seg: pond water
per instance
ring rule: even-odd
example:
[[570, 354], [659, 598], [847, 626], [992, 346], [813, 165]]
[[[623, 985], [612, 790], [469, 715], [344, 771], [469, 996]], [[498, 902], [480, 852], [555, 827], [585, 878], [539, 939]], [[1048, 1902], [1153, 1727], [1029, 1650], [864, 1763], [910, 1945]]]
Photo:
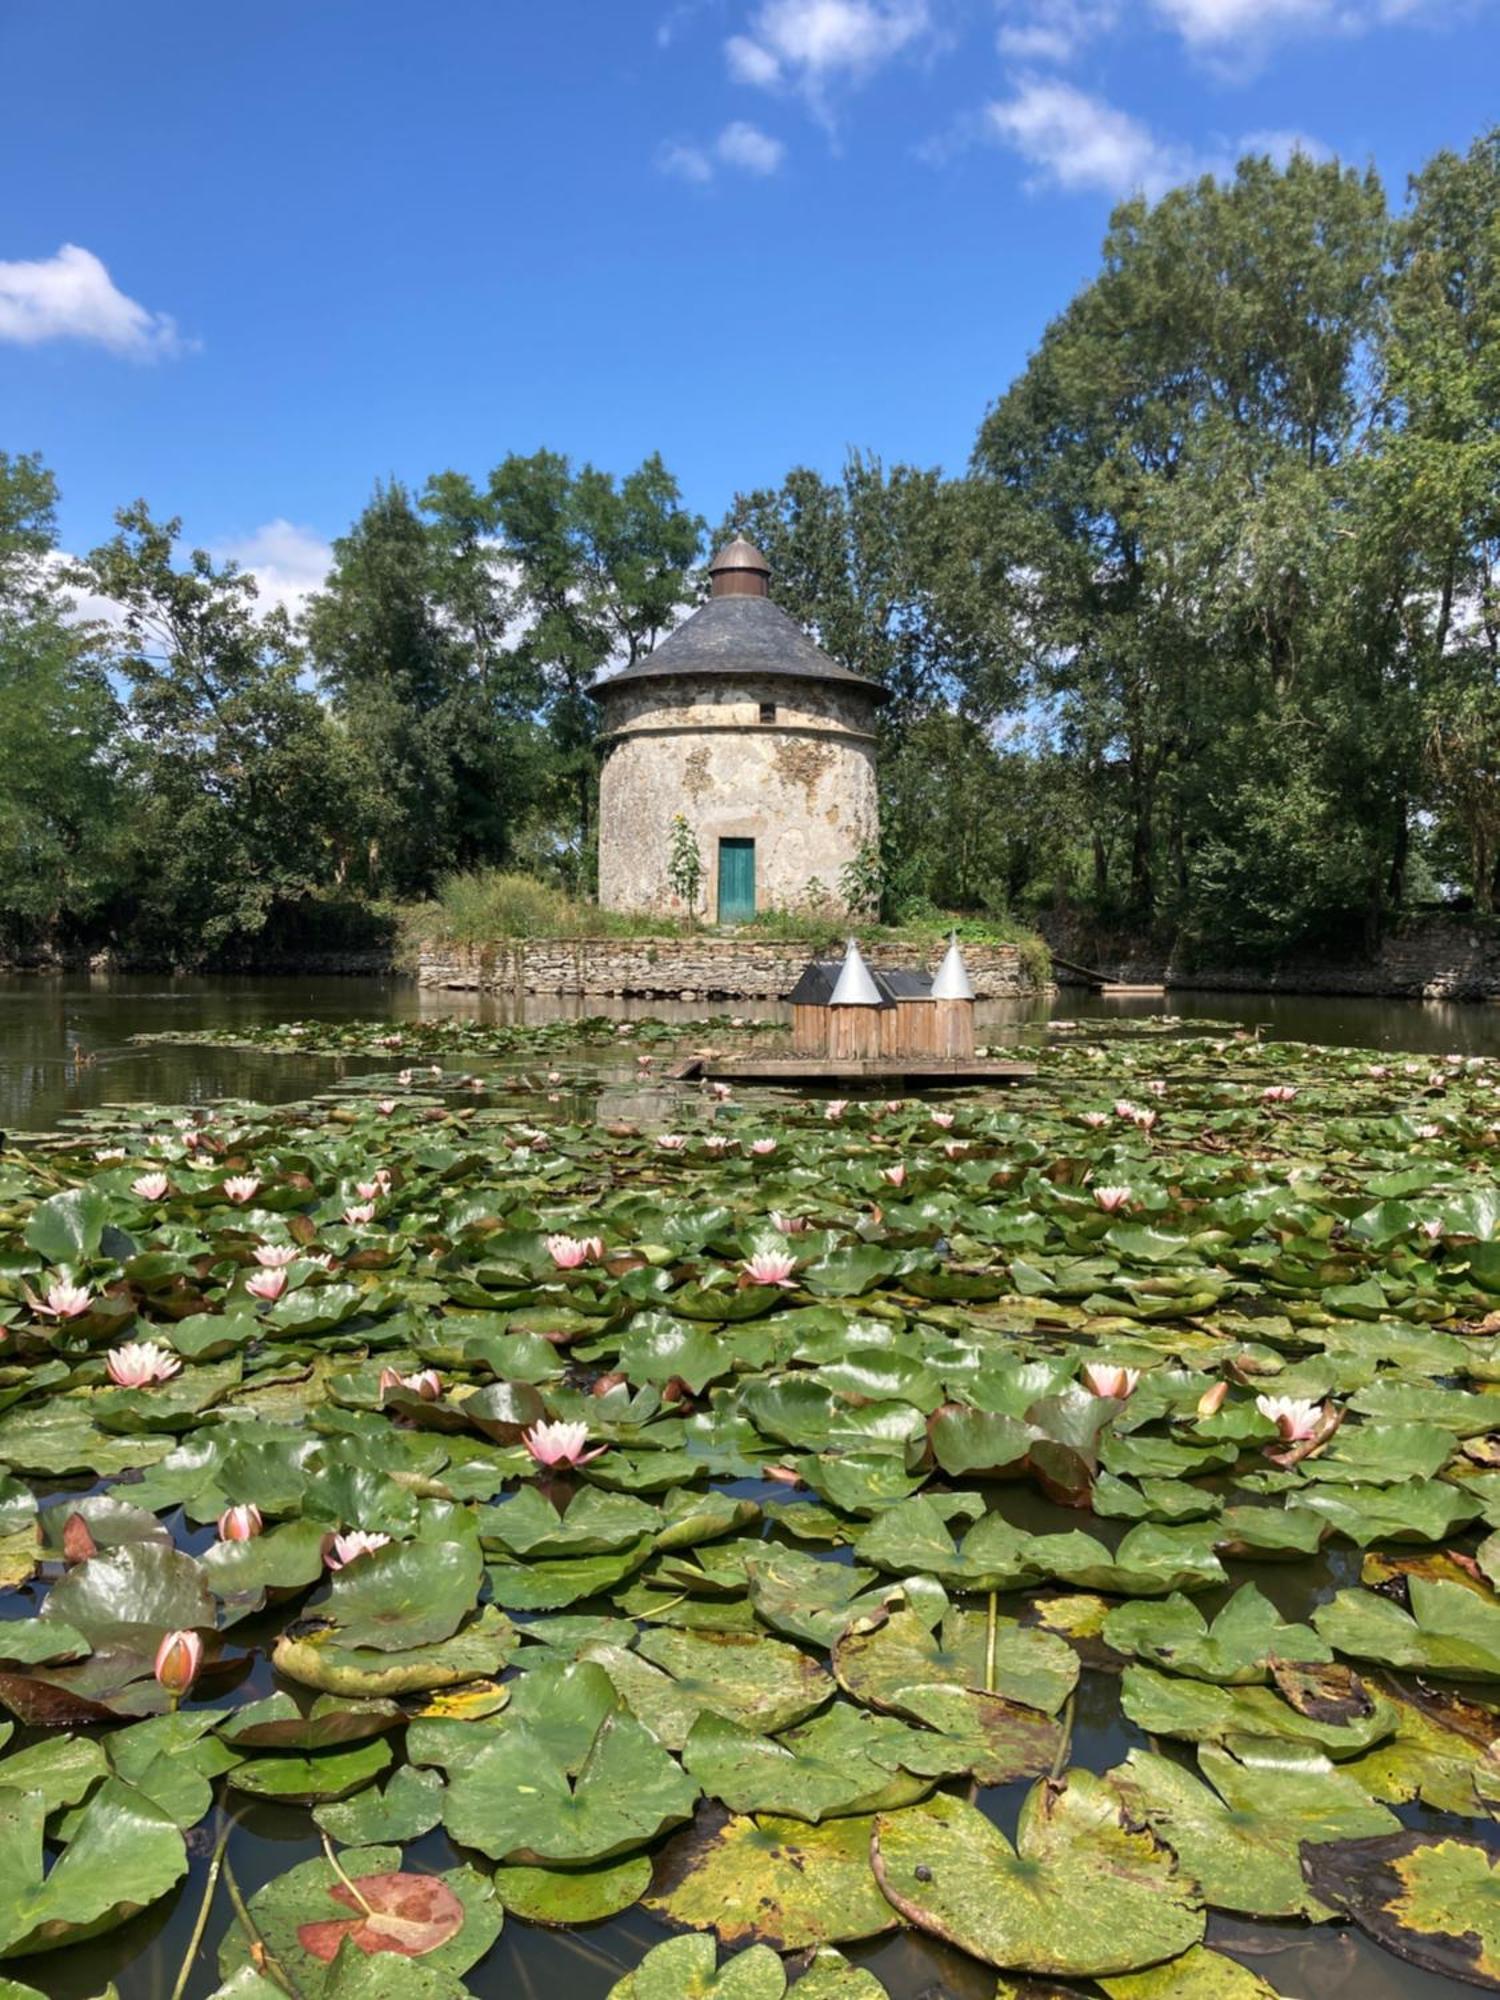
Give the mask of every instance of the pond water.
[[[70, 1112], [127, 1103], [203, 1105], [226, 1096], [284, 1103], [314, 1096], [359, 1075], [398, 1065], [362, 1055], [290, 1055], [256, 1049], [130, 1042], [132, 1034], [241, 1027], [295, 1020], [509, 1020], [501, 1003], [456, 993], [423, 993], [412, 983], [369, 980], [204, 980], [109, 976], [0, 979], [0, 1125], [11, 1133], [53, 1131]], [[1040, 1039], [1047, 1019], [1117, 1019], [1171, 1011], [1185, 1021], [1232, 1021], [1270, 1038], [1423, 1053], [1500, 1056], [1500, 1008], [1204, 993], [1108, 1003], [1066, 991], [1054, 1003], [981, 1008], [981, 1040]], [[1260, 1974], [1277, 1994], [1320, 2000], [1432, 2000], [1472, 1989], [1398, 1961], [1354, 1929], [1214, 1916], [1206, 1940]], [[101, 1942], [5, 1968], [56, 2000], [89, 2000], [113, 1979], [123, 2000], [178, 2000], [177, 1978], [198, 1914], [212, 1838], [200, 1827], [192, 1837], [193, 1873], [183, 1889]], [[499, 1944], [466, 1983], [483, 2000], [600, 2000], [666, 1933], [638, 1907], [601, 1925], [553, 1933], [510, 1920]], [[893, 2000], [992, 2000], [997, 1982], [972, 1959], [915, 1932], [845, 1948], [849, 1959], [874, 1971]], [[306, 1809], [240, 1801], [231, 1855], [243, 1895], [321, 1851]], [[1251, 1580], [1290, 1618], [1360, 1580], [1359, 1552], [1340, 1542], [1313, 1561], [1284, 1566], [1228, 1561], [1229, 1586], [1195, 1599], [1211, 1616], [1238, 1585]], [[1082, 1677], [1073, 1724], [1073, 1762], [1099, 1773], [1149, 1739], [1120, 1712], [1118, 1676], [1090, 1671]], [[602, 1014], [621, 1019], [697, 1020], [704, 1010], [681, 1004], [570, 999], [526, 1002], [528, 1022]], [[607, 1054], [597, 1069], [609, 1112], [649, 1122], [660, 1087], [638, 1085], [629, 1056]], [[1080, 1516], [1011, 1485], [993, 1502], [1008, 1519], [1032, 1534], [1076, 1529]], [[407, 1845], [407, 1866], [441, 1871], [460, 1859], [441, 1830]], [[1024, 1785], [982, 1790], [982, 1809], [1010, 1833]], [[206, 2000], [219, 1984], [206, 1954], [180, 1991], [186, 2000]], [[1020, 1984], [1009, 1993], [1100, 1995], [1102, 1989], [1082, 1980], [1064, 1987]], [[273, 1680], [263, 1655], [235, 1701], [269, 1693]], [[1455, 1825], [1414, 1804], [1398, 1812], [1408, 1829]], [[764, 1501], [787, 1497], [770, 1482], [739, 1481], [730, 1490]], [[593, 1108], [593, 1086], [567, 1086], [564, 1094], [577, 1112]], [[181, 1545], [197, 1550], [212, 1536], [169, 1520]], [[1084, 1519], [1112, 1548], [1125, 1524]], [[780, 1019], [780, 1008], [747, 1004], [732, 1010], [752, 1019]], [[1470, 1840], [1495, 1840], [1486, 1822], [1466, 1820], [1461, 1829]], [[221, 1900], [207, 1935], [211, 1945], [226, 1921]], [[89, 1489], [76, 1483], [48, 1494], [46, 1504]]]
[[[43, 1130], [66, 1111], [113, 1102], [203, 1103], [227, 1095], [290, 1102], [336, 1078], [372, 1067], [366, 1058], [277, 1056], [256, 1050], [156, 1044], [132, 1047], [132, 1035], [300, 1020], [430, 1020], [449, 1015], [483, 1022], [567, 1020], [587, 1015], [689, 1022], [706, 1010], [679, 1002], [621, 1000], [600, 996], [526, 997], [519, 1015], [509, 998], [420, 989], [414, 981], [361, 978], [230, 979], [104, 974], [52, 976], [0, 975], [0, 1130]], [[1171, 1012], [1186, 1021], [1234, 1021], [1275, 1039], [1437, 1053], [1500, 1054], [1500, 1005], [1201, 992], [1109, 1001], [1065, 988], [1050, 1001], [983, 1003], [979, 1009], [979, 1035], [995, 1040], [1037, 1035], [1047, 1019], [1121, 1020]], [[786, 1010], [774, 1003], [745, 1002], [715, 1010], [759, 1020], [784, 1018]]]

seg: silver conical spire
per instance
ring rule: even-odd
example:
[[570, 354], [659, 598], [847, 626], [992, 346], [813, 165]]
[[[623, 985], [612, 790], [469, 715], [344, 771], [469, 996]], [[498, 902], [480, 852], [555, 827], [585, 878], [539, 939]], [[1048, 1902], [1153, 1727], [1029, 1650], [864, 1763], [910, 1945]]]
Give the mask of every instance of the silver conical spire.
[[847, 1006], [878, 1007], [882, 1005], [881, 996], [860, 951], [856, 940], [851, 937], [848, 942], [845, 959], [829, 1003], [833, 1007]]
[[951, 933], [948, 950], [934, 978], [931, 991], [934, 1000], [972, 1001], [976, 998], [955, 932]]

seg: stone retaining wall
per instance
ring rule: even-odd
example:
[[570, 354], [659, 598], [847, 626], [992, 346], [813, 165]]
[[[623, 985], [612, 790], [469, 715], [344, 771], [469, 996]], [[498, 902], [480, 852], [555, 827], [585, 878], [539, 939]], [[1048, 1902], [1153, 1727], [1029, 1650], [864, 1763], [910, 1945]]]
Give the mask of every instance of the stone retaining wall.
[[[1049, 912], [1039, 920], [1038, 927], [1055, 953], [1124, 981], [1164, 983], [1179, 990], [1345, 995], [1446, 1000], [1500, 1000], [1500, 924], [1440, 915], [1413, 918], [1391, 932], [1376, 952], [1364, 958], [1324, 958], [1305, 953], [1265, 966], [1186, 963], [1176, 948], [1127, 935], [1092, 932], [1078, 921]], [[1076, 983], [1076, 975], [1058, 964], [1054, 972], [1060, 984]]]
[[[426, 946], [419, 955], [417, 977], [423, 987], [498, 993], [588, 993], [609, 996], [720, 1000], [781, 998], [795, 983], [810, 955], [809, 947], [791, 942], [708, 936], [693, 939], [607, 938], [573, 940], [512, 940], [488, 946]], [[1035, 993], [1015, 945], [965, 945], [964, 951], [978, 998], [1015, 997]], [[908, 946], [875, 945], [865, 948], [870, 964], [880, 968], [918, 964], [934, 970], [943, 948], [935, 944], [923, 954]]]

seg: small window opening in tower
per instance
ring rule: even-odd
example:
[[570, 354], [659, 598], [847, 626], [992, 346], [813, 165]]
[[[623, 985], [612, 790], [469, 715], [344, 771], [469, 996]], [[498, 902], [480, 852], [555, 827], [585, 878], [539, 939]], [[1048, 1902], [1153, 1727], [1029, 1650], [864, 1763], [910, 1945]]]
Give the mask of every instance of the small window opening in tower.
[[774, 724], [777, 718], [777, 708], [775, 703], [763, 702], [759, 704], [759, 719], [762, 724]]

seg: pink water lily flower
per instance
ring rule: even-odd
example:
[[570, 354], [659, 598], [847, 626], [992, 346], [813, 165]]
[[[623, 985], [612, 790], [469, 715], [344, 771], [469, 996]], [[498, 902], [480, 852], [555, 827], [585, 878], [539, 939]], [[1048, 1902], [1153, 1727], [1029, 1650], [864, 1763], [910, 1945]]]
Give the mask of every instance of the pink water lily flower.
[[1133, 1121], [1137, 1115], [1137, 1108], [1128, 1098], [1115, 1101], [1114, 1112], [1116, 1117], [1125, 1121]]
[[356, 1182], [356, 1190], [362, 1199], [368, 1201], [376, 1199], [385, 1190], [385, 1183], [378, 1179]]
[[126, 1155], [124, 1146], [97, 1150], [94, 1155], [96, 1162], [107, 1163], [124, 1159]]
[[771, 1211], [769, 1218], [774, 1228], [782, 1235], [792, 1235], [805, 1233], [810, 1226], [808, 1218], [791, 1216], [779, 1211]]
[[1090, 1393], [1098, 1397], [1125, 1400], [1133, 1393], [1140, 1379], [1140, 1369], [1100, 1363], [1088, 1363], [1082, 1371], [1083, 1380]]
[[1391, 1074], [1390, 1066], [1385, 1064], [1373, 1064], [1367, 1066], [1367, 1073], [1374, 1080], [1384, 1080], [1389, 1078]]
[[842, 1119], [848, 1108], [849, 1100], [835, 1099], [829, 1101], [824, 1108], [824, 1118], [830, 1122], [837, 1122]]
[[1262, 1101], [1269, 1103], [1288, 1103], [1294, 1100], [1298, 1094], [1296, 1086], [1284, 1085], [1269, 1085], [1261, 1091]]
[[256, 1538], [263, 1530], [263, 1519], [260, 1509], [252, 1503], [230, 1505], [218, 1518], [217, 1529], [220, 1540], [227, 1542], [243, 1542]]
[[666, 1151], [675, 1151], [680, 1150], [686, 1145], [686, 1140], [683, 1135], [675, 1133], [665, 1133], [657, 1135], [656, 1142], [658, 1149]]
[[654, 1056], [647, 1052], [638, 1052], [635, 1059], [639, 1069], [648, 1070], [654, 1064]]
[[543, 1421], [538, 1422], [523, 1434], [522, 1442], [534, 1461], [546, 1467], [583, 1465], [600, 1456], [607, 1447], [602, 1445], [591, 1451], [584, 1451], [588, 1436], [587, 1427], [583, 1422]]
[[182, 1364], [180, 1359], [162, 1344], [151, 1341], [125, 1343], [109, 1351], [105, 1358], [107, 1372], [115, 1385], [126, 1388], [141, 1388], [169, 1380], [180, 1372]]
[[604, 1245], [598, 1236], [581, 1239], [560, 1233], [547, 1236], [545, 1246], [557, 1269], [577, 1269], [602, 1257]]
[[1420, 1225], [1421, 1231], [1431, 1241], [1435, 1242], [1441, 1240], [1445, 1232], [1445, 1227], [1442, 1221], [1437, 1219], [1424, 1220]]
[[404, 1377], [396, 1368], [383, 1368], [379, 1378], [379, 1390], [382, 1396], [392, 1389], [402, 1389], [426, 1401], [438, 1401], [444, 1392], [441, 1374], [436, 1369], [427, 1369]]
[[881, 1177], [892, 1186], [900, 1187], [904, 1184], [906, 1177], [906, 1166], [902, 1163], [881, 1170]]
[[330, 1272], [335, 1269], [338, 1261], [331, 1252], [324, 1251], [316, 1254], [308, 1254], [305, 1261], [322, 1269], [326, 1272]]
[[1415, 1128], [1416, 1136], [1425, 1140], [1434, 1139], [1441, 1136], [1442, 1128], [1437, 1122], [1424, 1122]]
[[750, 1150], [753, 1155], [760, 1156], [768, 1156], [776, 1151], [778, 1143], [774, 1138], [757, 1138], [751, 1142]]
[[374, 1218], [376, 1205], [372, 1202], [348, 1205], [343, 1213], [343, 1221], [351, 1227], [360, 1226], [370, 1223]]
[[269, 1303], [277, 1301], [285, 1291], [288, 1281], [285, 1269], [262, 1269], [247, 1279], [245, 1289], [249, 1295]]
[[734, 1142], [726, 1135], [710, 1135], [703, 1140], [704, 1148], [714, 1154], [722, 1154]]
[[155, 1172], [140, 1176], [131, 1183], [131, 1193], [143, 1201], [153, 1202], [165, 1199], [171, 1190], [171, 1182], [165, 1173]]
[[963, 1140], [950, 1140], [944, 1143], [942, 1150], [950, 1160], [957, 1159], [966, 1153], [970, 1148], [970, 1142]]
[[358, 1559], [390, 1544], [392, 1537], [383, 1533], [353, 1530], [335, 1535], [324, 1559], [327, 1567], [333, 1570], [341, 1570]]
[[951, 1112], [938, 1110], [931, 1113], [931, 1122], [945, 1130], [951, 1128], [955, 1121], [955, 1114]]
[[191, 1629], [180, 1629], [165, 1633], [156, 1652], [153, 1669], [156, 1680], [177, 1701], [190, 1690], [202, 1667], [204, 1652], [203, 1639]]
[[1134, 1113], [1132, 1122], [1142, 1131], [1150, 1132], [1158, 1121], [1158, 1113], [1153, 1109], [1142, 1109], [1138, 1108]]
[[1216, 1413], [1227, 1398], [1229, 1386], [1227, 1380], [1220, 1380], [1203, 1393], [1196, 1406], [1196, 1414], [1200, 1417], [1209, 1417]]
[[259, 1190], [261, 1185], [259, 1179], [253, 1176], [236, 1176], [227, 1178], [222, 1183], [223, 1192], [229, 1200], [237, 1204], [243, 1204], [252, 1199]]
[[1166, 1096], [1168, 1089], [1168, 1083], [1162, 1079], [1152, 1079], [1147, 1086], [1153, 1095], [1160, 1097]]
[[1095, 1204], [1108, 1215], [1130, 1207], [1132, 1193], [1129, 1186], [1096, 1186], [1092, 1191]]
[[549, 1085], [555, 1085], [560, 1084], [563, 1080], [562, 1073], [552, 1070], [547, 1073], [546, 1080]]
[[1081, 1121], [1084, 1125], [1092, 1129], [1097, 1129], [1108, 1124], [1109, 1120], [1107, 1113], [1097, 1110], [1091, 1110], [1082, 1114]]
[[753, 1284], [788, 1288], [794, 1285], [795, 1258], [788, 1254], [771, 1251], [761, 1251], [745, 1260], [742, 1267], [745, 1274]]
[[44, 1297], [38, 1298], [28, 1293], [28, 1301], [34, 1312], [60, 1320], [80, 1317], [91, 1310], [94, 1298], [88, 1288], [76, 1285], [65, 1279], [57, 1279], [50, 1284]]
[[390, 1117], [397, 1109], [396, 1101], [388, 1099], [377, 1100], [376, 1108], [379, 1114], [384, 1117]]
[[297, 1260], [300, 1251], [293, 1245], [268, 1245], [262, 1244], [256, 1248], [253, 1254], [256, 1262], [264, 1269], [273, 1270], [283, 1269]]
[[723, 1081], [716, 1081], [711, 1086], [711, 1092], [715, 1099], [721, 1102], [727, 1102], [732, 1096], [732, 1087], [730, 1083]]
[[410, 1068], [404, 1068], [397, 1073], [397, 1081], [403, 1086], [409, 1087], [413, 1081], [414, 1071]]
[[1275, 1424], [1281, 1437], [1288, 1441], [1304, 1441], [1315, 1433], [1324, 1417], [1324, 1406], [1316, 1400], [1279, 1396], [1257, 1395], [1256, 1408], [1262, 1416]]

